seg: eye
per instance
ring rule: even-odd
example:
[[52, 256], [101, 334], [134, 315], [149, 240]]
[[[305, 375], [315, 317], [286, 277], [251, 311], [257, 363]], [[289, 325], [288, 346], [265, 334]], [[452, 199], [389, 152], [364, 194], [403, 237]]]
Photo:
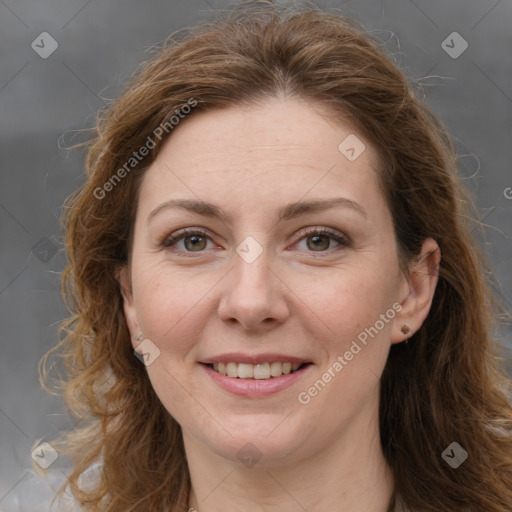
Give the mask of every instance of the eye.
[[327, 252], [331, 245], [332, 239], [341, 247], [350, 247], [350, 240], [345, 236], [337, 233], [326, 228], [313, 228], [301, 233], [303, 234], [299, 242], [305, 241], [307, 250], [310, 252]]
[[[165, 237], [161, 243], [162, 247], [166, 248], [178, 253], [189, 255], [192, 253], [200, 253], [207, 249], [207, 245], [211, 238], [205, 231], [198, 229], [185, 229]], [[351, 243], [349, 238], [326, 228], [311, 228], [302, 232], [302, 236], [297, 243], [306, 241], [306, 252], [328, 252], [333, 240], [341, 247], [349, 247]], [[177, 247], [178, 242], [183, 242], [183, 247]]]
[[[201, 252], [205, 249], [210, 238], [204, 231], [198, 230], [186, 229], [166, 237], [162, 244], [163, 248], [173, 248], [175, 252], [184, 253], [197, 252]], [[175, 249], [176, 244], [182, 241], [184, 242], [184, 249], [181, 248]]]

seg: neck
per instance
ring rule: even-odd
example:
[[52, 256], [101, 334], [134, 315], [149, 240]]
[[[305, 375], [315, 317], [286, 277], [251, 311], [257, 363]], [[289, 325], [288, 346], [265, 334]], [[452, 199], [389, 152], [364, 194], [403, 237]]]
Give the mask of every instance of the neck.
[[388, 512], [394, 488], [394, 481], [391, 470], [382, 453], [377, 420], [365, 423], [357, 422], [345, 429], [334, 443], [327, 444], [310, 456], [301, 459], [288, 456], [287, 463], [270, 463], [262, 464], [263, 460], [249, 468], [240, 463], [215, 454], [184, 433], [185, 444], [192, 486], [188, 505], [199, 512], [224, 512], [226, 508], [251, 512], [283, 512], [301, 510], [312, 512], [335, 510], [343, 512]]

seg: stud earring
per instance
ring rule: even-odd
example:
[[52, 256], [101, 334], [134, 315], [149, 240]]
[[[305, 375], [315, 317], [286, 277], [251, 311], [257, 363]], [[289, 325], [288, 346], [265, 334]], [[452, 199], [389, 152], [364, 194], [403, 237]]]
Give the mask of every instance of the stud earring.
[[410, 331], [411, 330], [409, 326], [406, 324], [404, 324], [401, 328], [401, 332], [405, 335], [407, 335]]
[[136, 341], [142, 341], [142, 333], [140, 330], [136, 337]]
[[[401, 328], [401, 332], [405, 335], [407, 335], [410, 331], [411, 330], [409, 326], [406, 324], [404, 324]], [[405, 344], [408, 344], [409, 339], [407, 337], [405, 340]]]

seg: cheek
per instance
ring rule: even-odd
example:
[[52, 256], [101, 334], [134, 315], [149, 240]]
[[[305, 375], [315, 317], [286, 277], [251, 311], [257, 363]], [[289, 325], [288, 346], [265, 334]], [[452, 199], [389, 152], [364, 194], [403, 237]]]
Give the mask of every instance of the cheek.
[[[396, 312], [393, 308], [394, 298], [392, 283], [387, 283], [379, 273], [365, 272], [348, 278], [341, 283], [336, 296], [331, 297], [331, 307], [324, 309], [331, 314], [326, 320], [336, 333], [325, 348], [329, 356], [325, 371], [330, 371], [329, 382], [330, 389], [322, 399], [332, 403], [338, 403], [349, 408], [362, 403], [378, 382], [386, 362], [390, 345], [390, 332]], [[339, 414], [344, 414], [341, 410]]]
[[[190, 411], [194, 410], [195, 421], [199, 421], [201, 414], [201, 407], [197, 407], [198, 402], [190, 397], [201, 397], [201, 390], [196, 388], [193, 373], [193, 366], [185, 363], [193, 360], [194, 348], [204, 336], [204, 320], [212, 313], [206, 311], [208, 300], [208, 293], [214, 284], [207, 273], [185, 275], [175, 269], [170, 269], [168, 265], [148, 265], [144, 271], [140, 272], [138, 282], [139, 288], [135, 288], [138, 283], [134, 279], [134, 287], [138, 292], [136, 299], [137, 314], [142, 326], [144, 337], [150, 339], [159, 349], [158, 358], [147, 367], [148, 376], [155, 392], [169, 413], [182, 425], [186, 425], [190, 420]], [[209, 418], [205, 417], [202, 421], [207, 422]]]
[[[386, 280], [381, 269], [373, 268], [369, 265], [358, 267], [354, 266], [337, 269], [331, 269], [321, 278], [317, 278], [312, 282], [302, 276], [293, 281], [290, 287], [297, 296], [301, 298], [309, 311], [309, 318], [322, 326], [322, 331], [325, 335], [324, 340], [332, 347], [342, 349], [348, 343], [367, 328], [374, 325], [381, 315], [391, 308], [394, 301], [394, 286], [390, 279]], [[387, 331], [387, 327], [379, 330]], [[309, 330], [313, 330], [312, 323]]]
[[[365, 403], [368, 396], [374, 391], [386, 362], [390, 345], [389, 337], [393, 319], [396, 313], [392, 307], [395, 299], [392, 272], [384, 273], [379, 266], [367, 266], [345, 268], [330, 274], [329, 278], [309, 288], [309, 294], [304, 295], [308, 289], [305, 285], [297, 294], [309, 297], [307, 303], [329, 329], [323, 329], [329, 334], [317, 337], [325, 355], [317, 376], [304, 383], [301, 403], [309, 399], [313, 402], [308, 411], [334, 407], [332, 414], [342, 421], [348, 418], [353, 410]], [[307, 329], [313, 333], [313, 322]]]
[[216, 281], [212, 277], [212, 273], [204, 272], [198, 273], [182, 272], [169, 268], [169, 265], [148, 265], [134, 280], [134, 287], [137, 291], [136, 300], [137, 314], [143, 329], [144, 336], [149, 338], [167, 351], [182, 353], [198, 338], [201, 332], [201, 323], [197, 320], [204, 314], [204, 305]]

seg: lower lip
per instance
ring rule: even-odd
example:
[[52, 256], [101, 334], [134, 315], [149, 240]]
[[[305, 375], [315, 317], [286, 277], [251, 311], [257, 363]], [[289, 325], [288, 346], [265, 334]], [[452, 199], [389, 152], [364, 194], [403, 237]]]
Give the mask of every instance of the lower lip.
[[296, 372], [268, 379], [244, 379], [225, 376], [215, 371], [210, 367], [204, 364], [199, 364], [203, 369], [215, 383], [225, 390], [238, 396], [251, 397], [262, 397], [271, 395], [283, 390], [291, 386], [309, 372], [313, 365], [309, 364]]

